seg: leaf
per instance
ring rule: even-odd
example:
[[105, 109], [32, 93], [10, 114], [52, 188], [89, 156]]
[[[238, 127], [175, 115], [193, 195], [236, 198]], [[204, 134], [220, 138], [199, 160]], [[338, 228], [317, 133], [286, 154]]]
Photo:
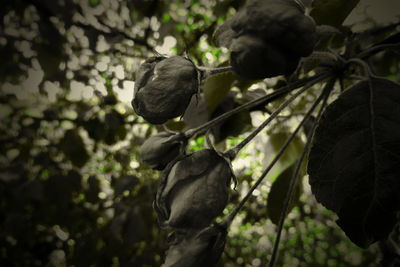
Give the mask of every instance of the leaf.
[[101, 191], [100, 182], [98, 178], [97, 177], [92, 175], [92, 176], [89, 177], [87, 181], [88, 187], [87, 192], [86, 190], [85, 196], [88, 202], [93, 203], [97, 203], [99, 199], [98, 195]]
[[127, 131], [124, 124], [124, 117], [119, 113], [114, 110], [111, 111], [111, 112], [105, 115], [104, 121], [105, 125], [105, 130], [104, 128], [105, 134], [104, 141], [107, 145], [111, 145], [115, 143], [120, 140], [124, 139], [127, 133]]
[[60, 142], [60, 148], [65, 155], [72, 163], [74, 165], [78, 167], [83, 167], [88, 160], [89, 159], [89, 155], [86, 149], [82, 139], [81, 137], [76, 130], [68, 130]]
[[[244, 110], [233, 115], [221, 123], [211, 128], [215, 143], [219, 143], [220, 141], [224, 140], [228, 137], [235, 137], [248, 130], [252, 127], [251, 117], [249, 111]], [[235, 95], [230, 91], [217, 108], [212, 115], [212, 119], [213, 118], [217, 117], [235, 108], [240, 105], [235, 101]]]
[[[300, 137], [296, 136], [283, 154], [279, 161], [282, 165], [283, 169], [291, 165], [297, 160], [298, 160], [303, 150], [304, 146], [303, 142], [301, 141]], [[277, 154], [279, 151], [290, 136], [290, 132], [278, 132], [280, 133], [271, 134], [269, 137], [269, 141], [273, 149]]]
[[20, 81], [19, 80], [20, 75], [26, 74], [26, 71], [21, 69], [20, 68], [18, 63], [24, 63], [20, 61], [25, 61], [24, 58], [18, 55], [18, 51], [13, 47], [13, 42], [7, 42], [7, 44], [0, 46], [0, 53], [2, 56], [2, 64], [0, 64], [0, 81], [2, 84], [9, 80], [11, 82], [17, 85]]
[[225, 97], [232, 87], [237, 87], [242, 93], [246, 92], [249, 87], [256, 82], [260, 80], [252, 80], [243, 78], [233, 72], [223, 72], [225, 73], [215, 74], [207, 78], [203, 86], [204, 97], [208, 110], [209, 114], [212, 114]]
[[179, 238], [175, 232], [173, 235], [171, 245], [166, 254], [166, 258], [164, 264], [161, 266], [170, 267], [180, 267], [189, 266], [193, 267], [214, 266], [218, 261], [224, 249], [226, 241], [227, 233], [226, 229], [220, 226], [212, 225], [209, 226], [202, 229], [189, 232], [184, 236]]
[[99, 141], [103, 139], [106, 135], [106, 132], [104, 131], [105, 127], [106, 127], [104, 123], [102, 122], [97, 118], [93, 118], [88, 120], [83, 123], [83, 127], [85, 128], [88, 133], [89, 137], [95, 140], [95, 141]]
[[138, 178], [134, 176], [130, 175], [125, 175], [119, 178], [113, 178], [112, 182], [114, 187], [115, 193], [116, 197], [117, 196], [123, 193], [127, 190], [132, 190], [139, 182]]
[[197, 94], [192, 97], [192, 98], [183, 116], [184, 121], [190, 128], [194, 128], [199, 126], [203, 124], [209, 120], [209, 116], [208, 109], [203, 96]]
[[207, 79], [203, 87], [204, 96], [207, 107], [210, 114], [214, 111], [224, 98], [231, 88], [232, 84], [234, 80], [233, 73], [229, 72], [230, 73], [224, 73], [212, 76]]
[[303, 130], [306, 137], [309, 137], [311, 133], [312, 129], [313, 131], [314, 123], [315, 125], [317, 119], [312, 115], [311, 116], [310, 115], [304, 123], [303, 126]]
[[34, 45], [35, 49], [37, 52], [37, 58], [44, 72], [46, 79], [51, 80], [56, 80], [60, 78], [62, 72], [59, 67], [61, 62], [65, 60], [66, 55], [65, 54], [63, 45], [66, 40], [60, 33], [56, 27], [46, 18], [43, 22], [39, 24], [39, 28], [40, 32], [43, 37], [43, 42], [38, 44]]
[[358, 0], [332, 0], [328, 1], [324, 0], [315, 0], [313, 3], [313, 8], [310, 14], [312, 18], [313, 17], [317, 24], [321, 24], [330, 25], [336, 27], [341, 26], [343, 22], [360, 1]]
[[[289, 191], [290, 182], [295, 172], [296, 167], [296, 163], [293, 163], [281, 173], [272, 185], [268, 196], [267, 203], [267, 212], [268, 216], [274, 224], [278, 225], [279, 221], [282, 211], [287, 192]], [[302, 185], [299, 179], [297, 183], [292, 200], [289, 206], [288, 212], [290, 212], [293, 208], [298, 202], [302, 191]], [[303, 170], [300, 176], [304, 176], [305, 171]]]
[[375, 241], [386, 238], [395, 224], [396, 212], [400, 210], [400, 103], [400, 86], [389, 80], [372, 77], [370, 81], [366, 80], [359, 83], [344, 92], [338, 99], [328, 106], [316, 130], [313, 145], [310, 153], [308, 169], [312, 191], [319, 202], [329, 209], [333, 210], [339, 217], [338, 224], [352, 241], [360, 247], [367, 247]]

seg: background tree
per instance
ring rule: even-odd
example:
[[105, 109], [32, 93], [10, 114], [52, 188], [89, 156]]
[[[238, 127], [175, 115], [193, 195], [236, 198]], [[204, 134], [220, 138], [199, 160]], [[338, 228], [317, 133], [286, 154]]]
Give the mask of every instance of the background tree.
[[[237, 13], [246, 1], [95, 1], [5, 0], [0, 5], [0, 52], [2, 60], [0, 67], [1, 90], [0, 95], [0, 167], [0, 266], [160, 266], [164, 261], [168, 235], [159, 229], [152, 205], [161, 175], [139, 160], [139, 148], [148, 137], [165, 130], [161, 125], [151, 125], [135, 114], [130, 103], [139, 66], [145, 59], [158, 53], [168, 55], [188, 55], [197, 66], [216, 67], [229, 65], [229, 51], [216, 47], [213, 35], [217, 27]], [[194, 98], [183, 119], [169, 120], [165, 125], [169, 130], [180, 131], [194, 128], [242, 104], [270, 93], [303, 77], [309, 76], [325, 67], [337, 66], [346, 53], [356, 54], [367, 62], [373, 73], [399, 82], [399, 22], [398, 17], [381, 25], [368, 16], [353, 27], [342, 23], [360, 1], [332, 1], [328, 4], [315, 0], [310, 14], [318, 24], [329, 25], [336, 28], [325, 28], [315, 54], [302, 61], [301, 66], [292, 76], [258, 80], [245, 79], [231, 72], [212, 76], [202, 84], [202, 95]], [[308, 178], [304, 177], [299, 184], [282, 232], [278, 266], [376, 266], [379, 261], [385, 266], [398, 258], [393, 244], [399, 243], [399, 229], [394, 229], [390, 239], [363, 249], [353, 244], [335, 223], [337, 216], [317, 203], [308, 184]], [[270, 260], [285, 193], [289, 187], [295, 164], [304, 148], [309, 128], [304, 127], [304, 133], [300, 133], [233, 221], [219, 266], [264, 266]], [[322, 90], [317, 84], [291, 104], [243, 151], [232, 165], [238, 180], [236, 190], [231, 192], [225, 216], [233, 210], [265, 167], [277, 153]], [[223, 150], [234, 147], [286, 99], [280, 98], [268, 104], [241, 111], [210, 130], [216, 149]], [[350, 68], [339, 69], [343, 79], [335, 87], [332, 100], [344, 89], [355, 85], [357, 76], [363, 75], [363, 68], [355, 62]], [[190, 151], [202, 149], [205, 143], [204, 135], [189, 141]]]

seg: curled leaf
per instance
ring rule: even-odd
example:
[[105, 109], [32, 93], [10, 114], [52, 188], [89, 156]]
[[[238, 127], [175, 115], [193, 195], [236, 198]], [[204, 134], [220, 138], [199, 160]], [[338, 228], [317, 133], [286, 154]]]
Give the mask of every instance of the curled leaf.
[[161, 170], [165, 168], [167, 164], [175, 159], [180, 153], [180, 152], [185, 145], [186, 141], [185, 137], [183, 135], [170, 133], [166, 132], [161, 132], [147, 139], [142, 145], [139, 152], [139, 157], [141, 160], [149, 165], [149, 167], [157, 170]]
[[400, 85], [389, 80], [378, 78], [373, 78], [363, 81], [348, 89], [335, 101], [330, 104], [323, 115], [315, 132], [313, 143], [309, 158], [308, 170], [312, 191], [319, 202], [329, 209], [337, 213], [339, 218], [337, 222], [351, 240], [360, 247], [366, 247], [376, 241], [386, 238], [393, 228], [396, 222], [396, 214], [400, 209], [400, 171], [399, 167], [400, 151]]

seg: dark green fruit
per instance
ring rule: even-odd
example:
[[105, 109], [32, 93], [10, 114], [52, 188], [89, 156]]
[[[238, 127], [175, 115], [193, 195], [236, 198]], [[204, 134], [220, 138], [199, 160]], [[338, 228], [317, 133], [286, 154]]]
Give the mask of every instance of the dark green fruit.
[[179, 155], [182, 148], [185, 145], [186, 141], [184, 137], [177, 134], [170, 133], [166, 132], [162, 132], [150, 137], [144, 142], [140, 148], [139, 155], [140, 160], [148, 164], [149, 167], [153, 169], [160, 170], [165, 169], [166, 165], [175, 159]]
[[231, 52], [231, 64], [235, 72], [246, 78], [253, 79], [259, 79], [271, 77], [279, 75], [287, 75], [293, 72], [296, 68], [301, 57], [307, 56], [312, 52], [317, 40], [316, 29], [315, 23], [311, 17], [304, 15], [304, 11], [292, 0], [250, 0], [233, 18], [225, 22], [216, 32], [216, 40], [219, 45], [227, 47]]
[[192, 97], [198, 90], [197, 70], [194, 64], [189, 60], [183, 57], [177, 56], [168, 58], [162, 57], [152, 57], [146, 60], [140, 67], [137, 73], [137, 77], [135, 82], [134, 97], [132, 101], [132, 105], [136, 113], [141, 116], [147, 121], [154, 124], [160, 124], [164, 123], [168, 120], [183, 115]]

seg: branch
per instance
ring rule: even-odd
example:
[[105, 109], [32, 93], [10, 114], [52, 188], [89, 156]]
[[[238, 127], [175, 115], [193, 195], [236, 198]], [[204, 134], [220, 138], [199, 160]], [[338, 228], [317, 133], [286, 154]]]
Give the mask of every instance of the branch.
[[324, 77], [317, 79], [307, 84], [301, 89], [284, 102], [280, 105], [278, 109], [273, 112], [261, 125], [241, 142], [237, 145], [226, 152], [227, 156], [232, 159], [235, 158], [239, 151], [245, 146], [260, 132], [273, 120], [278, 116], [280, 112], [284, 109], [291, 103], [299, 96], [304, 92], [310, 88], [316, 83], [321, 81], [326, 78]]
[[278, 153], [271, 162], [266, 168], [251, 188], [246, 195], [235, 208], [229, 216], [225, 218], [222, 224], [230, 225], [234, 218], [242, 208], [248, 200], [254, 191], [261, 183], [269, 172], [274, 166], [278, 160], [279, 160], [299, 131], [303, 125], [307, 120], [318, 105], [322, 100], [325, 95], [325, 90], [323, 92], [308, 111], [301, 122], [299, 124], [294, 131], [289, 137]]
[[[322, 93], [318, 99], [315, 103], [319, 103], [323, 98], [323, 102], [321, 106], [316, 120], [313, 125], [312, 129], [308, 135], [306, 144], [300, 158], [297, 163], [294, 174], [291, 179], [288, 191], [286, 195], [278, 226], [277, 235], [274, 245], [273, 250], [270, 261], [268, 267], [274, 267], [275, 263], [278, 253], [279, 244], [284, 222], [288, 212], [289, 208], [289, 204], [291, 203], [298, 180], [301, 165], [305, 158], [308, 153], [311, 143], [315, 129], [320, 119], [327, 102], [329, 95], [333, 88], [335, 83], [335, 79], [333, 78], [328, 82], [324, 88]], [[303, 123], [306, 119], [306, 116], [303, 120]]]
[[201, 125], [196, 128], [190, 129], [185, 132], [185, 137], [190, 138], [197, 134], [207, 131], [210, 128], [222, 122], [231, 116], [241, 111], [250, 109], [257, 106], [261, 105], [265, 105], [273, 101], [306, 84], [310, 82], [316, 83], [326, 78], [331, 74], [328, 72], [323, 72], [310, 77], [299, 80], [279, 89], [272, 93], [246, 103], [236, 108], [217, 117], [212, 120], [205, 123], [205, 124]]
[[387, 44], [382, 44], [371, 47], [368, 49], [362, 52], [357, 55], [358, 58], [364, 58], [369, 57], [378, 53], [382, 51], [383, 50], [395, 48], [400, 48], [400, 41], [399, 43]]

